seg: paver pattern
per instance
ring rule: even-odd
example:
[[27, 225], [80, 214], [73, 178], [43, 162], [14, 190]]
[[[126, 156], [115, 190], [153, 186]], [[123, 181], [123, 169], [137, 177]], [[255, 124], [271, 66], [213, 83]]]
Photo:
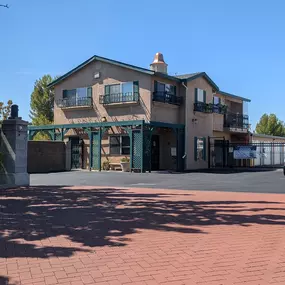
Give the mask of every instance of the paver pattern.
[[59, 284], [64, 285], [95, 284], [106, 285], [129, 284], [191, 284], [196, 285], [237, 284], [285, 284], [285, 195], [219, 192], [208, 192], [156, 189], [103, 188], [81, 187], [36, 187], [1, 190], [0, 195], [0, 284], [46, 285]]

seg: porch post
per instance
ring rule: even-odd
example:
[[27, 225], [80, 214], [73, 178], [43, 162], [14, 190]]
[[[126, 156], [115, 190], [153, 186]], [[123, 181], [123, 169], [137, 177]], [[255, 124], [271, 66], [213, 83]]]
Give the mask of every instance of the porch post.
[[184, 139], [185, 133], [184, 129], [179, 128], [175, 128], [176, 140], [176, 170], [179, 171], [183, 171], [184, 169], [184, 162], [183, 158], [184, 154]]
[[132, 128], [128, 129], [127, 130], [128, 134], [130, 138], [130, 165], [131, 171], [132, 173], [133, 163], [133, 132]]
[[101, 145], [102, 133], [102, 129], [103, 128], [99, 127], [99, 136], [98, 141], [99, 139], [98, 146], [99, 149], [98, 150], [99, 154], [98, 152], [99, 167], [99, 171], [101, 171]]
[[64, 130], [62, 127], [60, 130], [61, 141], [64, 141]]
[[145, 172], [144, 171], [144, 121], [142, 121], [141, 128], [141, 173]]
[[90, 172], [92, 168], [92, 164], [93, 150], [93, 138], [92, 134], [91, 129], [88, 130], [89, 144], [89, 170]]

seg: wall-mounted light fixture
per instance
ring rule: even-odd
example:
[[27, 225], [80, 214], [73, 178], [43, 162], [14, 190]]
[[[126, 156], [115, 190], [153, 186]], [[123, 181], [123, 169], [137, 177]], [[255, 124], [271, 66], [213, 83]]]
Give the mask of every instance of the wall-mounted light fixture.
[[102, 117], [101, 120], [101, 122], [107, 122], [107, 118], [106, 117]]

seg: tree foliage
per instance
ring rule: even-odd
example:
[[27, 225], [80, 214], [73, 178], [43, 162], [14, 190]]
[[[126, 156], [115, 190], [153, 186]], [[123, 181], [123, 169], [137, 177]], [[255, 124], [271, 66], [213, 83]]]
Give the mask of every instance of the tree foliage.
[[[53, 123], [54, 115], [54, 89], [46, 87], [54, 80], [50, 75], [45, 75], [36, 81], [34, 85], [34, 89], [31, 95], [30, 108], [30, 117], [32, 121], [32, 125], [45, 125]], [[36, 140], [48, 140], [49, 136], [43, 133], [39, 133], [33, 138]]]
[[4, 120], [8, 119], [9, 116], [11, 111], [11, 107], [13, 103], [12, 100], [8, 100], [6, 106], [4, 102], [0, 102], [0, 123]]
[[31, 109], [30, 112], [30, 116], [33, 125], [44, 125], [53, 123], [54, 95], [54, 90], [46, 86], [51, 83], [54, 79], [49, 75], [44, 75], [43, 77], [36, 81], [34, 85], [34, 89], [31, 95], [31, 100], [30, 105]]
[[277, 136], [285, 136], [285, 126], [283, 121], [279, 120], [275, 114], [263, 114], [256, 126], [255, 132], [259, 134], [263, 134]]

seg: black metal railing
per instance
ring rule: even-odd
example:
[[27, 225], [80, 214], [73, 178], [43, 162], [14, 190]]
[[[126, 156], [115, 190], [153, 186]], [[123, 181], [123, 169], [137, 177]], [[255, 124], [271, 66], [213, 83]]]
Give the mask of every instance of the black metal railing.
[[249, 127], [249, 119], [248, 115], [241, 114], [235, 113], [228, 113], [224, 115], [224, 127], [229, 128], [248, 129]]
[[125, 93], [120, 93], [105, 95], [100, 95], [99, 99], [99, 103], [102, 104], [109, 104], [118, 103], [135, 102], [139, 102], [139, 99], [140, 97], [138, 92], [129, 92]]
[[227, 112], [227, 106], [222, 104], [216, 104], [200, 102], [196, 102], [195, 104], [194, 102], [194, 111], [197, 112], [211, 113], [226, 114]]
[[200, 102], [196, 102], [195, 104], [194, 102], [194, 111], [197, 112], [209, 113], [213, 113], [213, 104], [209, 103]]
[[79, 98], [64, 98], [57, 101], [57, 106], [60, 108], [77, 107], [82, 107], [86, 106], [86, 107], [90, 106], [90, 108], [93, 104], [93, 98], [91, 97], [83, 97]]
[[165, 103], [176, 105], [181, 105], [182, 103], [182, 97], [167, 93], [168, 92], [153, 92], [153, 101]]

